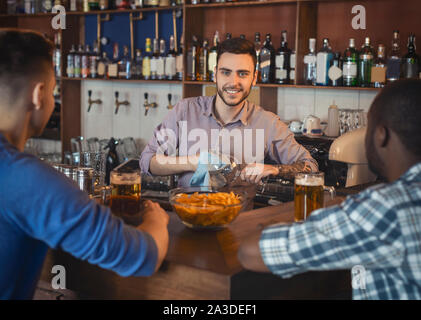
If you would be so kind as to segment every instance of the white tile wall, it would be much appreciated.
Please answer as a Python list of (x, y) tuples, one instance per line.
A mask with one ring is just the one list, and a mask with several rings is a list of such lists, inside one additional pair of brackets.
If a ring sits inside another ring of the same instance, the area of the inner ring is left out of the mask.
[[(104, 138), (115, 138), (134, 137), (139, 146), (144, 146), (151, 137), (156, 126), (161, 123), (168, 112), (168, 93), (172, 93), (172, 105), (176, 104), (182, 97), (182, 84), (127, 83), (116, 81), (109, 82), (99, 81), (83, 81), (81, 99), (82, 113), (81, 117), (82, 125), (82, 135), (87, 138), (93, 137)], [(328, 107), (334, 102), (341, 108), (362, 109), (367, 112), (378, 91), (354, 90), (341, 90), (302, 88), (278, 88), (278, 114), (282, 120), (303, 120), (306, 115), (312, 114), (320, 117), (322, 121), (327, 121)], [(92, 90), (92, 99), (102, 99), (102, 105), (93, 105), (89, 114), (87, 110), (88, 90)], [(130, 106), (120, 106), (117, 116), (115, 113), (115, 91), (119, 91), (119, 100), (129, 100)], [(158, 108), (150, 109), (145, 117), (144, 98), (145, 91), (149, 94), (148, 101), (158, 103)]]
[[(159, 84), (127, 83), (116, 81), (105, 82), (103, 81), (82, 81), (81, 105), (82, 111), (81, 116), (82, 134), (85, 138), (96, 137), (101, 139), (113, 137), (117, 138), (133, 137), (141, 148), (144, 146), (151, 137), (156, 126), (161, 123), (168, 111), (168, 94), (172, 93), (172, 105), (176, 104), (181, 98), (182, 94), (182, 86), (179, 84)], [(94, 104), (89, 113), (87, 112), (88, 106), (88, 90), (92, 90), (92, 99), (102, 99), (102, 105)], [(145, 117), (144, 98), (145, 91), (148, 93), (148, 99), (149, 103), (154, 102), (158, 104), (157, 108), (150, 109)], [(131, 104), (127, 106), (121, 105), (117, 114), (115, 114), (115, 91), (119, 92), (119, 101), (126, 100)]]

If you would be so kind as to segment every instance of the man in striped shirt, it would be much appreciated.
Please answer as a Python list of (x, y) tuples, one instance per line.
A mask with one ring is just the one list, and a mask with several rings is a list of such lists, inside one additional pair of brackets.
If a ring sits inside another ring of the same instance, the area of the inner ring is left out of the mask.
[(369, 111), (367, 133), (365, 142), (366, 152), (371, 170), (388, 181), (388, 183), (374, 186), (356, 195), (350, 196), (341, 204), (331, 207), (314, 211), (307, 221), (301, 224), (270, 226), (241, 245), (238, 257), (245, 268), (256, 271), (271, 272), (285, 278), (311, 270), (351, 269), (355, 267), (365, 270), (361, 285), (353, 287), (353, 299), (421, 299), (421, 80), (401, 80), (384, 88), (375, 99)]

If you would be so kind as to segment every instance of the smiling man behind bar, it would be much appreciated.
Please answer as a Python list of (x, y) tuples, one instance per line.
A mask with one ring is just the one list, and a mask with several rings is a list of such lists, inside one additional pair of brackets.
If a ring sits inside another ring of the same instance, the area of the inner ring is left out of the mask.
[(0, 299), (30, 299), (33, 295), (47, 251), (48, 247), (61, 249), (78, 258), (114, 271), (123, 276), (147, 276), (153, 274), (161, 264), (166, 254), (168, 246), (168, 215), (155, 203), (147, 201), (142, 224), (136, 228), (124, 224), (122, 220), (113, 216), (108, 208), (98, 204), (63, 175), (37, 158), (23, 152), (26, 140), (32, 136), (37, 136), (41, 134), (54, 108), (53, 90), (55, 85), (55, 78), (52, 63), (52, 45), (40, 34), (28, 31), (0, 30), (0, 288)]
[(421, 299), (421, 94), (421, 80), (402, 80), (387, 86), (377, 95), (368, 113), (368, 124), (365, 145), (369, 166), (373, 172), (386, 179), (390, 183), (377, 185), (357, 194), (349, 197), (339, 205), (314, 211), (306, 222), (289, 226), (272, 226), (251, 237), (240, 246), (239, 260), (245, 268), (256, 271), (270, 272), (286, 278), (310, 270), (355, 269), (359, 281), (353, 281), (353, 299)]
[[(238, 38), (223, 41), (219, 47), (215, 79), (217, 90), (217, 95), (208, 97), (203, 96), (184, 99), (175, 105), (174, 109), (170, 111), (164, 120), (155, 130), (154, 135), (142, 153), (140, 161), (142, 172), (157, 175), (180, 174), (179, 186), (189, 186), (191, 177), (198, 167), (199, 156), (198, 151), (218, 150), (235, 158), (238, 164), (242, 164), (241, 179), (252, 184), (259, 183), (261, 179), (270, 175), (277, 175), (287, 178), (293, 177), (293, 173), (303, 171), (317, 171), (318, 165), (305, 148), (296, 142), (293, 134), (281, 120), (278, 116), (254, 104), (247, 100), (252, 88), (256, 83), (257, 79), (255, 46), (250, 41)], [(173, 141), (164, 140), (167, 132), (173, 132)], [(277, 165), (263, 163), (268, 158)], [(264, 133), (260, 138), (259, 133)]]

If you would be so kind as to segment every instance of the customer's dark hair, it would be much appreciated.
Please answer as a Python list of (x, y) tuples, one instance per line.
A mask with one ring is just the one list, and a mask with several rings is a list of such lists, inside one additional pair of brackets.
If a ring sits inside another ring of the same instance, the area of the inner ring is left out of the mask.
[(370, 115), (374, 125), (379, 124), (383, 125), (394, 131), (398, 136), (401, 142), (407, 149), (410, 152), (416, 156), (421, 156), (421, 80), (413, 79), (405, 79), (387, 85), (376, 97), (371, 106)]
[(9, 29), (0, 29), (0, 89), (4, 98), (11, 100), (18, 96), (19, 92), (26, 87), (30, 80), (40, 75), (47, 70), (46, 65), (52, 65), (52, 57), (53, 47), (52, 43), (41, 34), (37, 32), (27, 30)]
[(217, 57), (217, 63), (222, 54), (228, 52), (228, 53), (239, 54), (248, 54), (252, 57), (254, 65), (255, 68), (257, 61), (255, 47), (253, 43), (245, 39), (237, 38), (232, 38), (224, 41), (219, 45)]

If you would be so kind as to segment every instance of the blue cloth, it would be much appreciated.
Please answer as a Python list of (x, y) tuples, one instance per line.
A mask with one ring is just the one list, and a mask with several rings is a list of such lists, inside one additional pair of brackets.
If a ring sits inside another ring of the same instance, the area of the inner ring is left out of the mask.
[(339, 205), (314, 211), (306, 222), (289, 226), (270, 226), (263, 231), (259, 244), (264, 263), (272, 272), (283, 277), (290, 277), (295, 274), (311, 270), (353, 269), (353, 299), (421, 299), (421, 162), (412, 167), (397, 180), (392, 183), (374, 186), (356, 195), (350, 196)]
[(228, 162), (224, 162), (217, 154), (210, 152), (204, 152), (202, 151), (199, 156), (198, 166), (190, 181), (190, 186), (210, 186), (210, 172), (221, 168)]
[(80, 191), (68, 178), (34, 156), (20, 152), (0, 134), (0, 299), (31, 299), (38, 281), (48, 247), (61, 249), (78, 258), (114, 271), (123, 276), (147, 276), (153, 273), (157, 259), (157, 248), (151, 236), (132, 227), (124, 224), (122, 220), (112, 215), (110, 209), (89, 199), (88, 195)]

